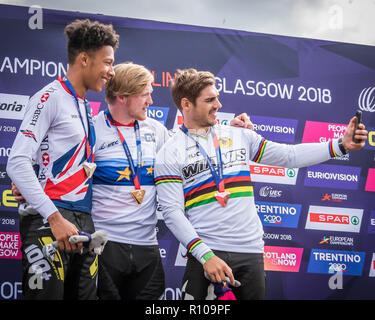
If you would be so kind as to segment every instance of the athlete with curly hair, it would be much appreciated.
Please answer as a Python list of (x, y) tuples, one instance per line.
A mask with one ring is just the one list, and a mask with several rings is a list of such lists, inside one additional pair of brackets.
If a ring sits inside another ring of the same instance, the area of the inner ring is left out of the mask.
[[(23, 299), (96, 299), (97, 256), (89, 251), (81, 255), (74, 252), (83, 245), (71, 245), (68, 240), (70, 236), (77, 234), (78, 230), (90, 233), (94, 232), (94, 225), (91, 217), (92, 175), (95, 168), (94, 157), (95, 132), (92, 123), (90, 106), (85, 97), (88, 90), (99, 92), (114, 75), (113, 65), (114, 53), (119, 43), (119, 37), (110, 25), (106, 25), (85, 19), (75, 21), (66, 26), (67, 46), (69, 66), (65, 78), (60, 78), (48, 84), (34, 95), (29, 101), (22, 124), (13, 145), (7, 164), (7, 173), (24, 197), (27, 203), (20, 206), (20, 231), (22, 244), (23, 286)], [(47, 261), (42, 255), (42, 246), (56, 239), (62, 252), (55, 255), (54, 261)]]

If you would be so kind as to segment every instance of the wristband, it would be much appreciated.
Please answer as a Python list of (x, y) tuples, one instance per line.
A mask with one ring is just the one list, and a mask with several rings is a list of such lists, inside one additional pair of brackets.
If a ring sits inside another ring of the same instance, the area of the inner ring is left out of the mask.
[(348, 152), (344, 147), (342, 142), (342, 138), (343, 137), (339, 138), (338, 143), (339, 148), (343, 155), (347, 154)]
[(202, 256), (202, 259), (201, 257), (200, 261), (203, 266), (207, 260), (208, 260), (214, 256), (216, 255), (211, 251), (210, 251), (208, 252)]

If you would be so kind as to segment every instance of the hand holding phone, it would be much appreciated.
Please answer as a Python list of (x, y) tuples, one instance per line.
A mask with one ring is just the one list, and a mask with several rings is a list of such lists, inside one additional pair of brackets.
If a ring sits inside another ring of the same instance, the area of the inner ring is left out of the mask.
[(361, 110), (357, 110), (356, 113), (356, 125), (355, 129), (353, 133), (353, 137), (352, 138), (353, 142), (358, 143), (362, 142), (361, 141), (357, 139), (354, 138), (355, 134), (355, 132), (358, 128), (358, 126), (362, 121), (362, 112)]

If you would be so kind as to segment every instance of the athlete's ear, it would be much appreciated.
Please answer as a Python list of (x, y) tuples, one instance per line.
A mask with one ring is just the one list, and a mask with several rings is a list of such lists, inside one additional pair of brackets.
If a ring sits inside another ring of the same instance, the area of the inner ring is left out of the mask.
[(127, 98), (126, 96), (122, 95), (118, 96), (116, 96), (116, 102), (123, 103), (125, 103)]
[(86, 67), (88, 65), (89, 55), (85, 52), (80, 52), (77, 57), (76, 60), (78, 62), (84, 67)]
[(186, 98), (182, 98), (181, 100), (181, 104), (182, 110), (185, 110), (186, 111), (190, 109), (192, 105), (192, 103)]

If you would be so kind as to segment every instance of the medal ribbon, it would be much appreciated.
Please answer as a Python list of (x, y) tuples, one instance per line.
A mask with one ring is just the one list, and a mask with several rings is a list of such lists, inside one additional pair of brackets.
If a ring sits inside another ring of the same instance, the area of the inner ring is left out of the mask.
[(88, 135), (86, 130), (80, 110), (78, 97), (73, 87), (67, 78), (61, 79), (60, 77), (58, 80), (63, 82), (75, 99), (76, 103), (76, 107), (78, 112), (85, 135), (86, 155), (88, 162), (94, 162), (94, 154), (93, 150), (95, 143), (96, 138), (95, 133), (94, 127), (92, 122), (92, 118), (91, 107), (87, 99), (84, 99), (84, 103), (86, 111), (86, 115), (88, 130)]
[(187, 129), (184, 124), (180, 128), (183, 132), (195, 142), (197, 147), (204, 157), (205, 157), (212, 175), (216, 185), (220, 193), (225, 191), (225, 187), (223, 175), (223, 168), (221, 151), (220, 144), (213, 127), (211, 127), (211, 134), (213, 141), (214, 146), (217, 160), (217, 172), (214, 166), (211, 159), (208, 155), (204, 148), (200, 145), (198, 141), (193, 138)]
[(115, 123), (108, 109), (107, 108), (104, 112), (105, 115), (110, 124), (115, 127), (117, 131), (124, 149), (126, 155), (128, 159), (130, 168), (132, 174), (133, 182), (135, 189), (140, 190), (140, 176), (142, 164), (142, 159), (141, 142), (139, 126), (137, 119), (134, 123), (134, 129), (136, 138), (137, 154), (137, 167), (135, 170), (134, 162), (130, 152), (130, 150), (123, 136), (118, 128)]

